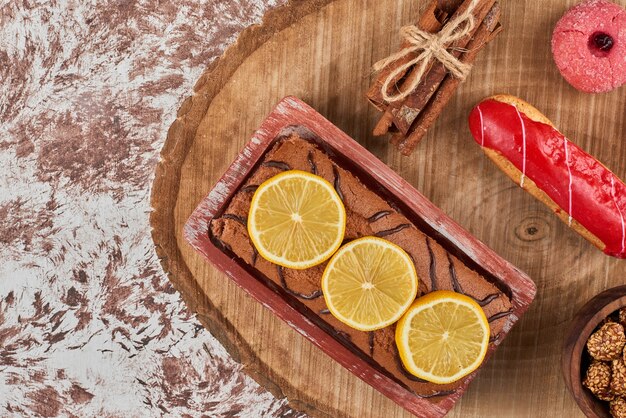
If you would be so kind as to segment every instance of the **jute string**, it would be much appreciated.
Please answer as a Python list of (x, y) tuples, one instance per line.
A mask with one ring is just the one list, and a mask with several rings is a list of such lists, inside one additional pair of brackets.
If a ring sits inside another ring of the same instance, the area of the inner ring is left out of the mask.
[[(412, 45), (392, 55), (375, 63), (373, 67), (374, 71), (378, 72), (407, 55), (422, 50), (418, 56), (397, 68), (388, 75), (381, 89), (383, 99), (388, 103), (402, 100), (415, 90), (423, 78), (428, 67), (429, 62), (433, 59), (439, 60), (453, 76), (461, 80), (465, 79), (471, 69), (471, 65), (462, 62), (451, 54), (445, 47), (471, 33), (476, 24), (473, 12), (477, 5), (479, 0), (473, 0), (465, 12), (449, 21), (438, 33), (431, 33), (424, 31), (413, 25), (402, 27), (400, 32), (403, 38)], [(413, 66), (416, 66), (415, 73), (410, 84), (396, 94), (391, 95), (387, 94), (390, 86), (398, 76), (404, 73)]]

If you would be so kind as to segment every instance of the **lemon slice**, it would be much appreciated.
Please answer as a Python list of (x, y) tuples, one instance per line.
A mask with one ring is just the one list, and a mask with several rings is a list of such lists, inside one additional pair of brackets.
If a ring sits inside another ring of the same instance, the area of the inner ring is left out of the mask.
[(247, 227), (251, 241), (261, 256), (271, 262), (287, 268), (298, 269), (305, 269), (326, 261), (339, 247), (343, 240), (346, 222), (345, 208), (341, 199), (331, 184), (321, 177), (302, 171), (290, 170), (270, 178), (259, 186), (252, 199), (248, 218)]
[(372, 237), (365, 237), (353, 241), (340, 248), (327, 265), (322, 277), (322, 289), (329, 311), (339, 320), (353, 328), (364, 331), (369, 331), (383, 328), (397, 321), (408, 308), (415, 299), (418, 287), (418, 278), (412, 261), (406, 252), (395, 244), (380, 238)]
[(464, 295), (449, 291), (436, 291), (416, 300), (396, 326), (396, 342), (401, 359), (406, 369), (414, 375), (433, 383), (444, 384), (455, 382), (478, 368), (486, 355), (490, 334), (489, 323), (481, 307), (472, 299)]

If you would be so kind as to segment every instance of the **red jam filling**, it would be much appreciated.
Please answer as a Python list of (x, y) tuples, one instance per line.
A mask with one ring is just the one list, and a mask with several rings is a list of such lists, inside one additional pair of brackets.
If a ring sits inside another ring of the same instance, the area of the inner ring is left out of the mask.
[(602, 57), (608, 56), (610, 51), (614, 45), (614, 41), (613, 37), (606, 33), (602, 32), (594, 32), (589, 38), (588, 46), (590, 50), (594, 55)]

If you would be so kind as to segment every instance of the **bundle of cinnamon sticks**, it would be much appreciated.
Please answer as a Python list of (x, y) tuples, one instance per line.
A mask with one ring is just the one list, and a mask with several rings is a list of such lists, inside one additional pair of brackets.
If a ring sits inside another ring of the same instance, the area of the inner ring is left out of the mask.
[[(416, 87), (406, 97), (394, 102), (388, 102), (384, 99), (383, 86), (388, 77), (397, 69), (415, 59), (421, 51), (414, 51), (393, 62), (378, 73), (367, 94), (367, 98), (376, 108), (384, 113), (374, 129), (374, 135), (379, 136), (391, 133), (390, 142), (398, 148), (403, 155), (410, 155), (441, 113), (461, 82), (461, 80), (449, 73), (444, 64), (436, 59), (432, 59), (427, 64), (426, 70)], [(433, 0), (420, 18), (417, 27), (425, 32), (434, 33), (440, 32), (446, 23), (469, 10), (476, 23), (468, 34), (444, 46), (448, 52), (462, 63), (471, 65), (481, 49), (501, 32), (500, 17), (500, 5), (494, 0)], [(395, 76), (389, 86), (388, 96), (403, 90), (415, 80), (415, 65), (406, 71)], [(409, 41), (404, 40), (401, 49), (410, 47)]]

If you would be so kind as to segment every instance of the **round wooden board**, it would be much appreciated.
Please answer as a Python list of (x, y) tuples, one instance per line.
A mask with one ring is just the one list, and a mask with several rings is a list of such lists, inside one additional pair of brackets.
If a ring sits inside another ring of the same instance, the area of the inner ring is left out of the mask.
[(363, 97), (371, 81), (370, 64), (398, 49), (398, 29), (417, 20), (422, 0), (303, 0), (275, 9), (266, 16), (263, 24), (246, 30), (235, 45), (202, 76), (167, 135), (152, 194), (153, 236), (165, 270), (192, 310), (197, 311), (200, 320), (257, 381), (277, 395), (287, 395), (293, 407), (315, 416), (384, 417), (407, 417), (411, 415), (348, 372), (249, 297), (204, 260), (183, 240), (182, 229), (185, 221), (274, 106), (284, 95), (297, 95), (378, 156), (465, 228), (533, 278), (538, 286), (537, 300), (482, 370), (449, 416), (478, 417), (582, 416), (562, 381), (559, 358), (563, 335), (576, 310), (592, 296), (609, 287), (624, 283), (624, 261), (608, 258), (561, 223), (550, 211), (516, 186), (484, 156), (469, 134), (466, 117), (473, 105), (486, 96), (498, 93), (518, 95), (542, 110), (568, 137), (614, 170), (622, 178), (626, 177), (626, 147), (621, 138), (626, 122), (624, 88), (605, 95), (582, 95), (564, 82), (552, 62), (549, 45), (552, 28), (561, 14), (576, 1), (552, 0), (549, 7), (538, 1), (505, 1), (503, 5), (503, 33), (481, 53), (470, 76), (411, 158), (402, 156), (384, 139), (370, 136), (378, 115)]

